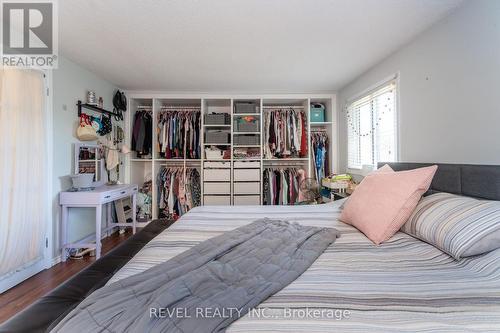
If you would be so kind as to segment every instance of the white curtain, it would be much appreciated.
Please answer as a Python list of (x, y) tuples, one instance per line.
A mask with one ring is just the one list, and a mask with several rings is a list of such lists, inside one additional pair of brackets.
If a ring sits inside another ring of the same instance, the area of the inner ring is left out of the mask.
[(45, 230), (47, 215), (47, 180), (46, 166), (47, 162), (46, 147), (47, 138), (45, 101), (44, 94), (44, 82), (43, 73), (35, 70), (5, 69), (0, 69), (0, 280), (42, 259), (45, 241)]

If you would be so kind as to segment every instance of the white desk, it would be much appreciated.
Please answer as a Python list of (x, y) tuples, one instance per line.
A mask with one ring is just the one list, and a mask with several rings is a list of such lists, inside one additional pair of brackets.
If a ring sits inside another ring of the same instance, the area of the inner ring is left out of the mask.
[[(98, 187), (91, 191), (71, 192), (60, 192), (60, 204), (62, 208), (62, 261), (66, 260), (68, 256), (67, 249), (76, 248), (90, 248), (95, 246), (96, 250), (96, 259), (100, 259), (101, 249), (101, 235), (114, 227), (132, 227), (135, 234), (136, 230), (136, 195), (138, 191), (138, 186), (134, 184), (128, 184), (124, 185), (106, 185)], [(94, 234), (72, 243), (68, 243), (68, 209), (74, 207), (95, 208), (95, 221), (96, 225), (95, 238), (95, 244), (91, 242)], [(132, 223), (110, 223), (111, 217), (111, 203), (122, 198), (132, 197)], [(107, 205), (106, 223), (106, 227), (102, 229), (102, 211), (104, 205)]]

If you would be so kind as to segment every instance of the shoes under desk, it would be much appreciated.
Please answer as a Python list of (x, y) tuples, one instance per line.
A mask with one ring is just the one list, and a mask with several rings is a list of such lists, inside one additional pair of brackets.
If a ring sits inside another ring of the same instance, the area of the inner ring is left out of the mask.
[[(68, 249), (77, 248), (90, 248), (95, 246), (96, 250), (96, 259), (99, 259), (101, 254), (101, 238), (102, 234), (115, 227), (132, 227), (134, 235), (136, 231), (136, 195), (138, 191), (138, 186), (134, 184), (125, 184), (123, 185), (104, 185), (89, 191), (72, 192), (64, 191), (60, 193), (60, 203), (62, 210), (62, 261), (66, 260), (68, 256)], [(95, 227), (95, 235), (90, 235), (76, 242), (68, 243), (68, 214), (69, 208), (95, 208)], [(110, 223), (112, 213), (111, 210), (111, 203), (116, 200), (127, 198), (132, 197), (132, 223)], [(102, 213), (104, 205), (107, 205), (106, 223), (106, 227), (102, 229)], [(95, 244), (90, 241), (95, 237)]]

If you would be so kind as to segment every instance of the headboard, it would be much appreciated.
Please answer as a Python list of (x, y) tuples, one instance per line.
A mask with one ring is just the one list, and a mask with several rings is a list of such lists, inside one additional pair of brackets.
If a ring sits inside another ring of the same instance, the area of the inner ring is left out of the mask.
[(492, 165), (453, 164), (429, 163), (411, 163), (389, 162), (388, 163), (380, 162), (378, 167), (388, 164), (393, 170), (398, 171), (408, 170), (437, 164), (438, 168), (429, 190), (425, 195), (427, 195), (438, 192), (445, 192), (484, 199), (495, 200), (500, 200), (500, 166)]

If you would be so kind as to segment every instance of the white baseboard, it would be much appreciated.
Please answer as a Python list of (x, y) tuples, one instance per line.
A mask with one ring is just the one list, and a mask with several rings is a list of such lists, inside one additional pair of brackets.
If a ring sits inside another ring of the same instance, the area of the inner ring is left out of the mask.
[(62, 256), (60, 255), (58, 256), (57, 256), (53, 258), (52, 258), (51, 262), (51, 266), (49, 267), (51, 267), (61, 262), (62, 260)]
[(15, 286), (25, 280), (41, 271), (45, 269), (44, 266), (44, 261), (40, 260), (32, 265), (14, 273), (5, 278), (0, 281), (0, 294)]

